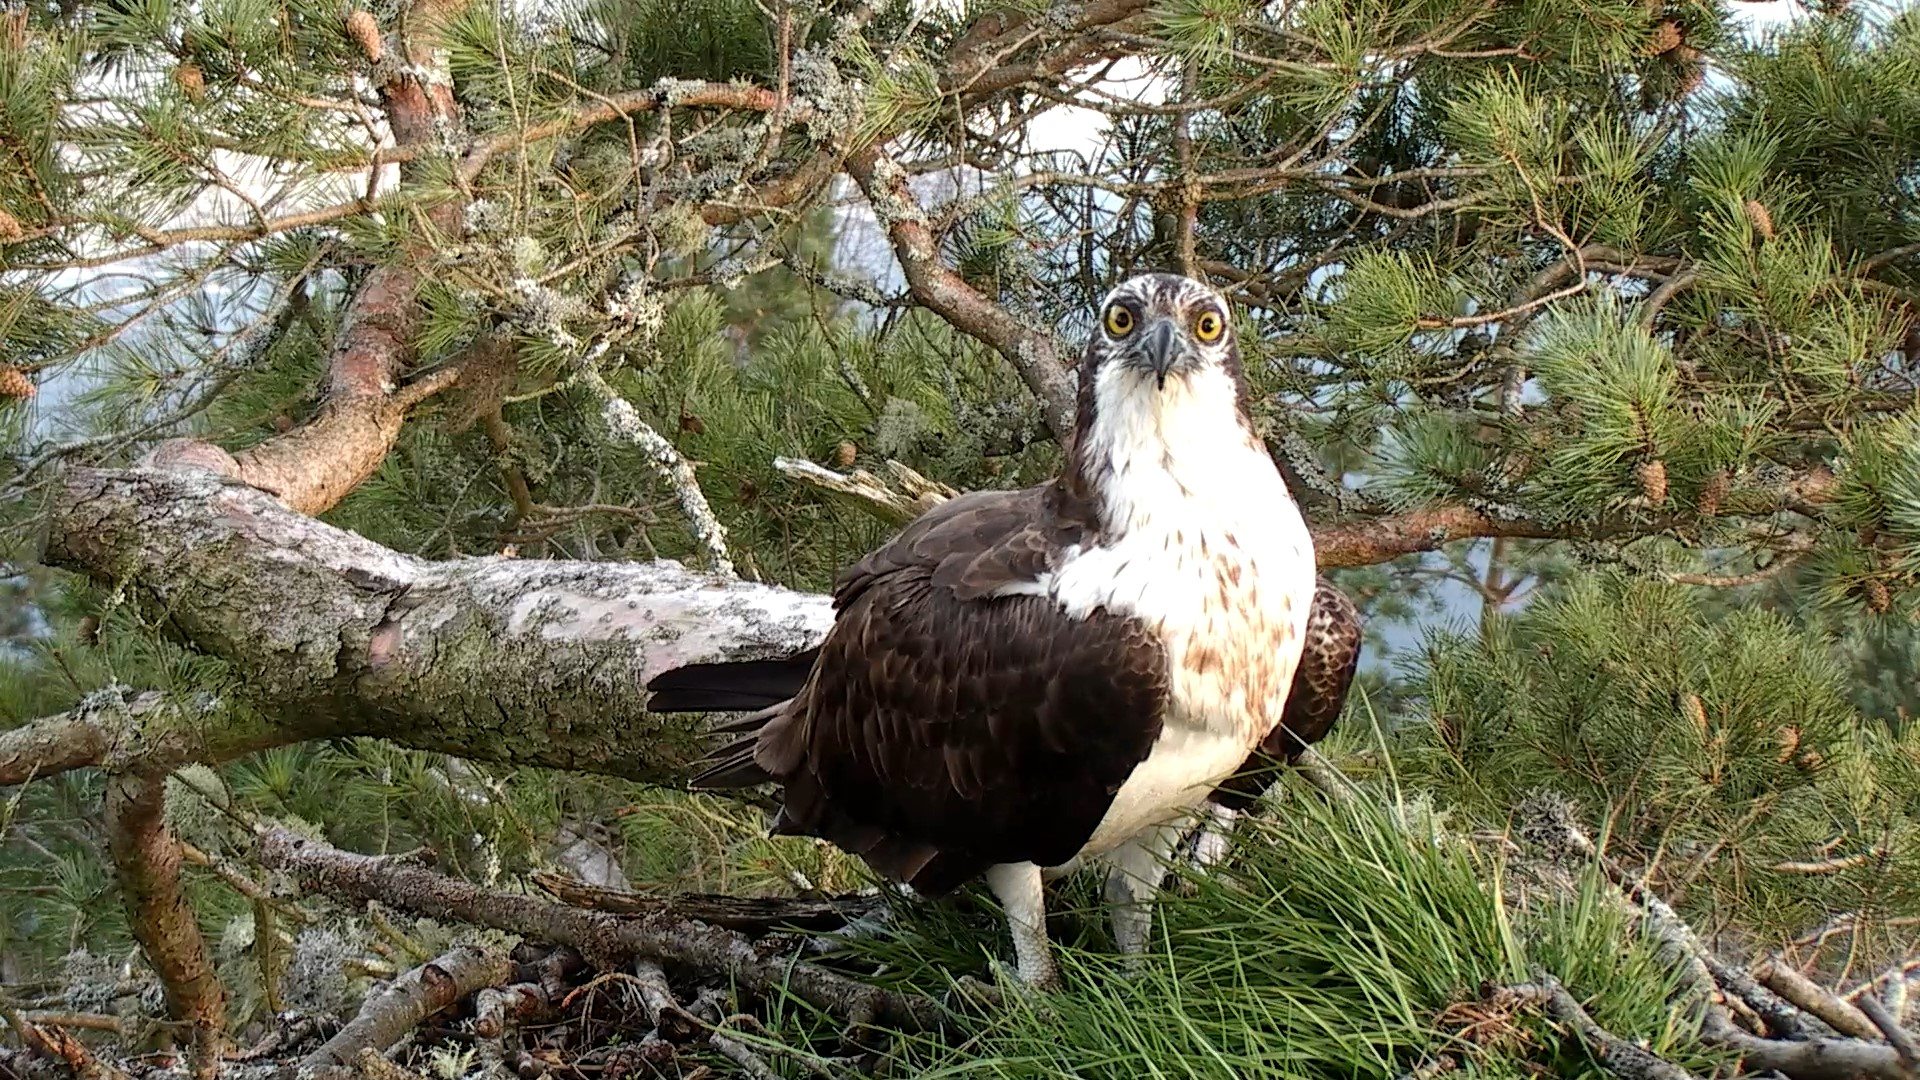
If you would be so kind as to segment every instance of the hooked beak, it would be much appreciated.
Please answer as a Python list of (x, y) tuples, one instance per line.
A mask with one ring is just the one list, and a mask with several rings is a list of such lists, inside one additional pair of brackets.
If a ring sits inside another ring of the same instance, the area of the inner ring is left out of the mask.
[(1167, 375), (1181, 355), (1176, 328), (1170, 319), (1158, 319), (1146, 330), (1140, 346), (1142, 354), (1154, 372), (1158, 389), (1164, 389)]

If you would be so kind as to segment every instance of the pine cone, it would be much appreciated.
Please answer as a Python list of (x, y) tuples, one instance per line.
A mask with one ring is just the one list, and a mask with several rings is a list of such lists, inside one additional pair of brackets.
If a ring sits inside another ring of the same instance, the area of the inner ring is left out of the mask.
[(1682, 43), (1667, 54), (1681, 69), (1680, 80), (1676, 90), (1676, 97), (1684, 97), (1690, 94), (1703, 84), (1706, 76), (1705, 64), (1700, 59), (1701, 55), (1699, 51)]
[(853, 465), (857, 456), (857, 447), (851, 441), (842, 441), (836, 448), (834, 461), (839, 468), (846, 468)]
[(1715, 472), (1708, 477), (1701, 490), (1698, 502), (1699, 511), (1702, 516), (1711, 517), (1718, 515), (1725, 497), (1729, 494), (1731, 486), (1730, 477), (1726, 470), (1722, 469)]
[(369, 12), (364, 10), (357, 10), (348, 15), (346, 22), (347, 33), (360, 47), (370, 62), (378, 63), (384, 55), (384, 48), (376, 18)]
[(1650, 505), (1657, 508), (1665, 504), (1668, 492), (1667, 472), (1663, 462), (1658, 459), (1652, 459), (1635, 466), (1634, 476)]
[(172, 75), (173, 79), (192, 101), (199, 102), (204, 100), (206, 95), (206, 85), (204, 73), (198, 65), (189, 60), (180, 62), (173, 70)]
[(1893, 600), (1891, 591), (1885, 582), (1876, 577), (1863, 583), (1862, 592), (1869, 609), (1877, 614), (1885, 614), (1890, 611), (1893, 605)]
[(0, 365), (0, 398), (8, 399), (27, 400), (33, 398), (37, 392), (36, 387), (23, 372), (12, 366)]
[(7, 242), (16, 241), (24, 237), (25, 231), (18, 219), (3, 208), (0, 208), (0, 241)]
[(1659, 56), (1666, 54), (1683, 45), (1683, 34), (1677, 22), (1671, 19), (1665, 19), (1656, 25), (1651, 36), (1643, 48), (1644, 55)]
[(1770, 240), (1776, 236), (1774, 224), (1770, 213), (1764, 204), (1757, 200), (1751, 199), (1745, 202), (1745, 211), (1750, 221), (1763, 239)]
[(1707, 716), (1702, 699), (1696, 694), (1689, 692), (1682, 694), (1681, 701), (1683, 712), (1698, 730), (1703, 738), (1707, 736), (1710, 730)]

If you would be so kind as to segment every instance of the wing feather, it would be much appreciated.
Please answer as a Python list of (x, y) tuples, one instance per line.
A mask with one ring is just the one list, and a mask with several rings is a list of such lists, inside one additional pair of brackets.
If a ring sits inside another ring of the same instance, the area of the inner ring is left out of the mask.
[(1104, 612), (1071, 619), (1050, 599), (1005, 590), (1037, 581), (1081, 532), (1053, 511), (1046, 486), (1013, 492), (983, 492), (952, 498), (843, 573), (834, 588), (838, 618), (801, 693), (762, 728), (756, 762), (784, 786), (783, 829), (827, 838), (887, 874), (929, 892), (945, 891), (993, 863), (1027, 861), (1056, 866), (1080, 851), (1129, 773), (1145, 759), (1160, 731), (1168, 683), (1164, 650), (1142, 624)]

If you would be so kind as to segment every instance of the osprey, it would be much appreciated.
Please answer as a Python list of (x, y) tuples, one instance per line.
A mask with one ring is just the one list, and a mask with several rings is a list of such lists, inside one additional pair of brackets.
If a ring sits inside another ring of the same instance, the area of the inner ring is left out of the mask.
[(1191, 849), (1192, 864), (1204, 868), (1219, 862), (1227, 852), (1227, 833), (1238, 816), (1248, 810), (1264, 791), (1279, 768), (1291, 764), (1328, 733), (1341, 712), (1356, 670), (1364, 638), (1358, 610), (1349, 598), (1324, 578), (1317, 581), (1304, 646), (1280, 723), (1232, 776), (1223, 781), (1209, 797), (1208, 813)]
[(1159, 885), (1166, 860), (1209, 799), (1235, 800), (1222, 781), (1266, 756), (1291, 758), (1283, 723), (1317, 590), (1312, 537), (1246, 412), (1247, 391), (1224, 299), (1192, 279), (1153, 273), (1124, 282), (1105, 299), (1080, 369), (1076, 428), (1062, 474), (1034, 488), (964, 494), (935, 507), (842, 574), (834, 586), (835, 623), (820, 646), (784, 660), (692, 665), (650, 681), (653, 711), (758, 711), (720, 729), (742, 736), (715, 752), (691, 785), (702, 790), (778, 783), (783, 800), (772, 831), (824, 838), (923, 895), (941, 895), (982, 874), (1006, 912), (1022, 981), (1049, 986), (1058, 978), (1045, 931), (1043, 881), (1099, 856), (1113, 865), (1106, 887), (1117, 945), (1126, 954), (1145, 950), (1151, 918), (1143, 903)]

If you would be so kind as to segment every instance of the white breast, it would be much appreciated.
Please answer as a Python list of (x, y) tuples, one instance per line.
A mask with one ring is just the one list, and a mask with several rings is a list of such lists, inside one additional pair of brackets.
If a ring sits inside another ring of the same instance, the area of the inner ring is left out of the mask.
[(1121, 534), (1113, 544), (1073, 551), (1041, 587), (1076, 616), (1101, 608), (1145, 620), (1156, 629), (1169, 654), (1171, 700), (1166, 724), (1149, 757), (1124, 784), (1086, 849), (1089, 854), (1107, 850), (1148, 826), (1175, 818), (1201, 803), (1279, 721), (1298, 660), (1314, 588), (1315, 567), (1311, 537), (1271, 458), (1234, 422), (1234, 386), (1222, 371), (1205, 371), (1158, 390), (1131, 372), (1103, 371), (1089, 450), (1104, 457), (1113, 472), (1103, 486), (1106, 520)]

